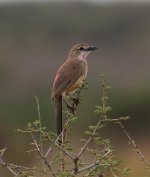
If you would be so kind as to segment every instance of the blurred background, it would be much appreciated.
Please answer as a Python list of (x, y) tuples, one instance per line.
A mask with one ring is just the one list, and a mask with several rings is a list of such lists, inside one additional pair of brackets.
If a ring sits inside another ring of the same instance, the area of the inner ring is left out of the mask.
[[(43, 125), (47, 127), (50, 131), (55, 131), (55, 127), (54, 106), (50, 99), (52, 85), (55, 74), (58, 68), (65, 60), (69, 49), (75, 44), (79, 42), (84, 42), (98, 47), (98, 50), (92, 53), (88, 59), (89, 68), (88, 79), (89, 88), (81, 93), (83, 97), (80, 108), (79, 118), (73, 128), (74, 140), (74, 144), (78, 144), (80, 138), (84, 137), (83, 133), (90, 123), (96, 122), (96, 116), (94, 113), (95, 105), (100, 104), (100, 95), (101, 79), (100, 74), (105, 74), (107, 78), (107, 84), (111, 86), (109, 94), (109, 104), (113, 109), (111, 114), (112, 118), (117, 118), (121, 116), (130, 116), (131, 120), (126, 123), (127, 128), (148, 160), (150, 156), (149, 150), (150, 146), (150, 107), (150, 30), (150, 1), (138, 0), (128, 1), (124, 0), (116, 1), (112, 0), (79, 1), (71, 0), (65, 1), (61, 0), (53, 1), (25, 1), (1, 0), (0, 3), (0, 150), (8, 144), (8, 149), (5, 156), (5, 160), (18, 163), (22, 165), (28, 165), (33, 163), (32, 158), (28, 156), (25, 151), (29, 150), (29, 137), (15, 132), (17, 128), (24, 128), (28, 123), (37, 119), (37, 113), (34, 95), (37, 95), (40, 101), (40, 108)], [(108, 125), (103, 131), (103, 134), (112, 141), (112, 144), (119, 158), (124, 160), (123, 167), (129, 166), (132, 171), (131, 177), (140, 177), (146, 175), (144, 165), (140, 161), (136, 153), (132, 152), (127, 139), (117, 125)], [(0, 169), (0, 176), (9, 177), (11, 176), (7, 171)]]

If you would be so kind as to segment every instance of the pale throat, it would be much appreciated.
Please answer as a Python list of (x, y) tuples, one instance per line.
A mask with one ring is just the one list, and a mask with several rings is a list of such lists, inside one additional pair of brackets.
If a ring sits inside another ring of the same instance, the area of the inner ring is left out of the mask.
[(82, 60), (86, 60), (87, 56), (89, 55), (90, 51), (88, 52), (83, 52), (77, 57)]

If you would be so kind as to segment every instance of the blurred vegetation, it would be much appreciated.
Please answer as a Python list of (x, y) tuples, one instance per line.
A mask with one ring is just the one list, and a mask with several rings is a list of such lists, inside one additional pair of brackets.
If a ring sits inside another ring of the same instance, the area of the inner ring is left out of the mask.
[[(50, 95), (53, 79), (57, 69), (65, 59), (68, 51), (72, 45), (81, 41), (98, 46), (99, 50), (90, 56), (88, 61), (89, 65), (88, 81), (89, 85), (89, 89), (82, 94), (83, 98), (81, 105), (80, 121), (74, 125), (74, 130), (80, 126), (77, 136), (93, 121), (93, 109), (95, 104), (99, 102), (98, 94), (99, 90), (98, 84), (101, 72), (107, 75), (109, 83), (112, 87), (110, 95), (110, 101), (113, 106), (113, 112), (112, 117), (118, 117), (123, 114), (132, 116), (130, 122), (126, 124), (135, 137), (138, 137), (143, 149), (147, 152), (149, 144), (147, 140), (149, 137), (150, 113), (149, 109), (150, 99), (150, 80), (149, 76), (150, 72), (149, 68), (150, 62), (149, 48), (150, 46), (150, 4), (122, 4), (102, 5), (83, 3), (47, 3), (2, 5), (0, 7), (0, 102), (0, 144), (3, 148), (8, 143), (10, 149), (8, 159), (17, 159), (14, 161), (19, 161), (27, 155), (20, 153), (23, 151), (18, 149), (18, 157), (14, 158), (16, 150), (16, 143), (22, 149), (29, 149), (24, 145), (27, 140), (24, 136), (24, 139), (12, 132), (19, 127), (24, 127), (26, 122), (31, 121), (36, 119), (36, 108), (33, 94), (37, 94), (40, 100), (42, 118), (48, 128), (55, 130), (54, 107), (50, 99)], [(117, 130), (108, 126), (108, 130), (111, 131), (112, 139), (119, 141), (116, 136)], [(126, 149), (124, 140), (117, 142)], [(141, 174), (137, 171), (136, 175), (135, 176)]]

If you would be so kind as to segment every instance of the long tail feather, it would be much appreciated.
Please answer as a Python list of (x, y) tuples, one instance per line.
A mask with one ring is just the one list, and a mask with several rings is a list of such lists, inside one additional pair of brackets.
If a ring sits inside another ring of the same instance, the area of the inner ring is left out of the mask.
[(56, 122), (57, 126), (57, 136), (59, 136), (61, 134), (62, 130), (62, 97), (60, 94), (60, 96), (56, 98), (56, 120), (57, 124)]

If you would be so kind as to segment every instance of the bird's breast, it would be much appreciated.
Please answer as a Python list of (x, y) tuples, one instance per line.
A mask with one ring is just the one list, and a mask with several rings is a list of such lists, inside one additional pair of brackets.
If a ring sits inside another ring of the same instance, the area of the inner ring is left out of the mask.
[(76, 88), (80, 88), (82, 86), (84, 79), (85, 81), (85, 76), (81, 76), (79, 79), (66, 90), (65, 93), (68, 93), (75, 90)]

